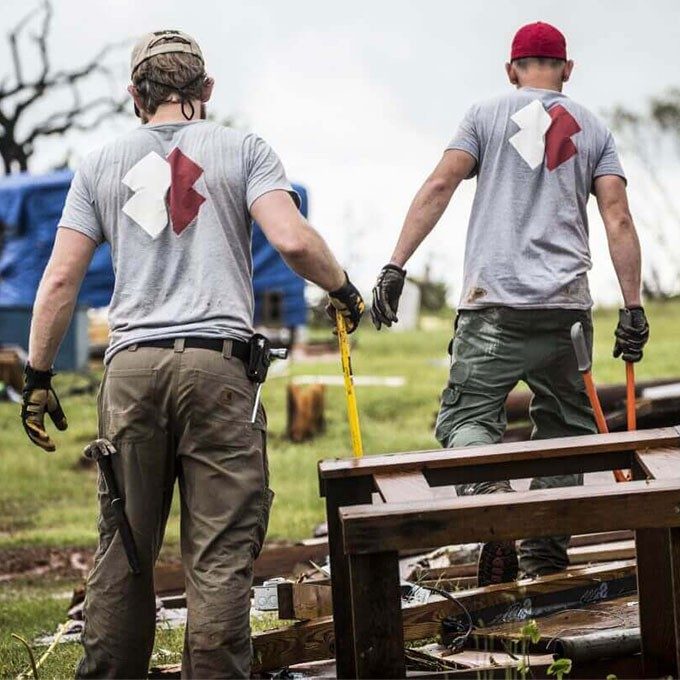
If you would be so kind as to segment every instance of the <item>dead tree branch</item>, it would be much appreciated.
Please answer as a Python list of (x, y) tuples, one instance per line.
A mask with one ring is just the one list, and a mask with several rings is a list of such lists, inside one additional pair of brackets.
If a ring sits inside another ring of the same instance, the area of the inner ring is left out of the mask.
[[(89, 60), (78, 68), (53, 70), (49, 54), (49, 42), (53, 16), (52, 0), (44, 0), (38, 6), (26, 14), (9, 33), (7, 37), (11, 59), (11, 73), (0, 79), (0, 151), (5, 173), (28, 170), (28, 160), (34, 152), (36, 141), (43, 137), (65, 134), (72, 130), (85, 131), (94, 129), (107, 120), (123, 114), (128, 98), (100, 94), (85, 101), (81, 91), (94, 77), (102, 76), (113, 86), (113, 71), (104, 60), (125, 43), (106, 44)], [(27, 127), (31, 107), (51, 96), (70, 94), (71, 105), (55, 105), (56, 110)], [(37, 57), (38, 67), (34, 76), (29, 75), (26, 66), (29, 61), (27, 44)], [(37, 32), (29, 33), (34, 24)]]

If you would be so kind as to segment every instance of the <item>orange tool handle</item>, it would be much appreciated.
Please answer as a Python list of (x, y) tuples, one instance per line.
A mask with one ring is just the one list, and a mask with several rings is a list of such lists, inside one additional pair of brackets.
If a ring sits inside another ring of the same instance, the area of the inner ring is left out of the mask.
[[(608, 433), (608, 427), (594, 383), (591, 372), (587, 371), (582, 373), (587, 394), (590, 402), (593, 409), (596, 423), (599, 433)], [(619, 470), (614, 470), (613, 472), (616, 482), (623, 482), (630, 481), (631, 477), (629, 471)]]
[(594, 383), (590, 370), (582, 373), (585, 385), (587, 395), (593, 409), (596, 423), (599, 433), (608, 433), (608, 428), (606, 420)]
[[(593, 409), (596, 423), (599, 433), (608, 433), (608, 427), (594, 383), (591, 372), (587, 371), (582, 373), (587, 394), (590, 402)], [(614, 470), (613, 472), (616, 482), (623, 482), (630, 481), (631, 477), (629, 471), (619, 470)]]
[(631, 362), (626, 362), (626, 400), (627, 428), (629, 432), (637, 429), (636, 422), (636, 406), (635, 383), (635, 377), (634, 364)]
[[(580, 322), (576, 322), (571, 329), (571, 337), (578, 364), (578, 368), (583, 377), (587, 395), (594, 413), (597, 428), (600, 433), (608, 433), (608, 427), (594, 383), (591, 372), (591, 368), (592, 364), (586, 343), (582, 325)], [(631, 480), (630, 471), (615, 470), (613, 472), (616, 482), (623, 482)]]

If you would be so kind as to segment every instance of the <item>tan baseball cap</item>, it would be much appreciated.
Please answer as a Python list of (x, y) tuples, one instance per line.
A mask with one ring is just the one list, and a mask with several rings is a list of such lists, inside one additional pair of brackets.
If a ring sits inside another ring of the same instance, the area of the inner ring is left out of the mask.
[(194, 55), (204, 62), (203, 56), (197, 42), (188, 34), (175, 30), (162, 30), (146, 34), (138, 41), (132, 51), (131, 64), (131, 76), (135, 73), (136, 69), (146, 60), (157, 55), (172, 53), (186, 53)]

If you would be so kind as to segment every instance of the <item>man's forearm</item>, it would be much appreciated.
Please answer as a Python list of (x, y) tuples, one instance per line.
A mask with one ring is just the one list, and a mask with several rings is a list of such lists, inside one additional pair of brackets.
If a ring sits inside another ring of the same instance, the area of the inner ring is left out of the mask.
[(391, 263), (403, 268), (407, 262), (422, 242), (435, 226), (445, 210), (457, 185), (430, 178), (417, 193), (409, 209), (396, 246), (391, 259)]
[(40, 284), (34, 306), (29, 345), (29, 361), (32, 367), (37, 370), (49, 370), (52, 366), (61, 342), (66, 332), (74, 310), (78, 291), (78, 285), (72, 282), (60, 279), (47, 272)]
[(639, 306), (641, 302), (640, 292), (641, 286), (641, 253), (639, 241), (631, 218), (625, 218), (614, 228), (607, 230), (610, 255), (620, 286), (624, 300), (624, 304), (627, 308)]
[(304, 231), (296, 247), (280, 251), (283, 258), (291, 269), (303, 278), (316, 284), (328, 292), (337, 290), (344, 285), (346, 277), (344, 271), (330, 250), (323, 238), (310, 225), (304, 225)]

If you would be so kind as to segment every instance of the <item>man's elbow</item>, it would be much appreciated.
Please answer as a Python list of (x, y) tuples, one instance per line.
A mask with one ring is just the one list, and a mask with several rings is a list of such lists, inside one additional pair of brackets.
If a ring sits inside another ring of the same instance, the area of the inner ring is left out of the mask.
[(309, 251), (309, 241), (301, 234), (291, 234), (274, 245), (276, 249), (284, 258), (294, 259), (298, 259), (305, 256)]
[(447, 179), (447, 178), (439, 176), (433, 176), (429, 178), (427, 185), (429, 192), (433, 195), (440, 197), (449, 197), (452, 192), (452, 182)]
[(52, 295), (64, 295), (70, 293), (78, 288), (78, 282), (73, 273), (64, 268), (49, 269), (46, 273), (41, 284), (42, 292)]
[(609, 232), (611, 238), (626, 238), (635, 235), (636, 231), (633, 219), (630, 213), (627, 211), (616, 215), (609, 220), (607, 231)]

